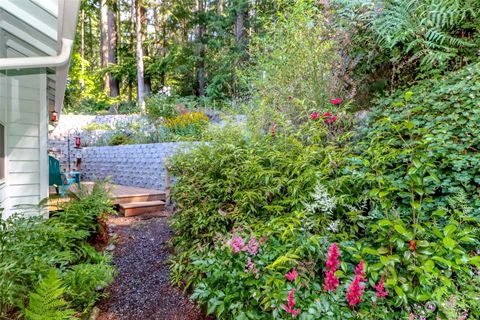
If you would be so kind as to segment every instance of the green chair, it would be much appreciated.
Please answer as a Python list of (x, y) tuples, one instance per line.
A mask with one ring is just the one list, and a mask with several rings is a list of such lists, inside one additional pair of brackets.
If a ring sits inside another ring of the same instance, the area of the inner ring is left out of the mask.
[(49, 155), (49, 186), (54, 186), (58, 195), (60, 193), (62, 199), (65, 195), (65, 191), (75, 182), (79, 183), (80, 182), (78, 178), (69, 178), (66, 173), (61, 171), (60, 164), (59, 160)]

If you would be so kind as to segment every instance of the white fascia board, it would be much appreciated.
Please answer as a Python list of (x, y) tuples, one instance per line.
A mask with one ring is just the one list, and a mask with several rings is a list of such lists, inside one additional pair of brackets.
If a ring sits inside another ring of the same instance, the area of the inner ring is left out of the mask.
[(7, 21), (3, 20), (4, 21), (0, 21), (0, 27), (9, 33), (10, 33), (38, 48), (40, 50), (50, 55), (56, 55), (55, 47), (54, 49), (36, 38), (32, 35), (18, 28)]
[[(80, 0), (59, 0), (58, 6), (59, 8), (58, 20), (59, 24), (58, 31), (62, 38), (63, 39), (72, 39), (72, 45), (75, 38), (78, 15), (80, 7)], [(55, 109), (59, 116), (60, 116), (64, 98), (69, 67), (69, 61), (63, 65), (59, 66), (56, 73), (55, 104)]]
[[(18, 5), (20, 2), (13, 0), (2, 0), (2, 5), (1, 3), (2, 8), (19, 19), (33, 27), (39, 30), (48, 36), (53, 39), (57, 39), (57, 31), (55, 27), (43, 21), (35, 16), (34, 12), (30, 12), (24, 9), (24, 7)], [(41, 4), (39, 8), (44, 8)]]

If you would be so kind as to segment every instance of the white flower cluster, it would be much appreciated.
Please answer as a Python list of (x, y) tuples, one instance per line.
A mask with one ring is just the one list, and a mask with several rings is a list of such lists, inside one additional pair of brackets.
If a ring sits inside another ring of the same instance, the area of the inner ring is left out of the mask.
[(329, 195), (327, 190), (325, 186), (319, 183), (317, 183), (311, 196), (313, 199), (313, 201), (309, 203), (303, 203), (307, 211), (312, 214), (319, 212), (322, 212), (327, 214), (331, 214), (336, 205), (337, 201), (335, 197)]
[(161, 90), (159, 91), (164, 94), (164, 95), (169, 97), (171, 94), (171, 87), (167, 86), (163, 86)]

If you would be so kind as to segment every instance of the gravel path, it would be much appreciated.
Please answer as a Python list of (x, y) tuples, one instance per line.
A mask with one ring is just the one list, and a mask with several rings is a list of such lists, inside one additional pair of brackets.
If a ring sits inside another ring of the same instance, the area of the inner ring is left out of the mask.
[(169, 268), (167, 262), (169, 251), (167, 242), (173, 234), (167, 223), (167, 218), (153, 218), (145, 220), (133, 217), (111, 217), (109, 223), (114, 225), (113, 229), (118, 236), (116, 246), (113, 250), (114, 256), (114, 261), (118, 274), (113, 284), (108, 288), (109, 298), (103, 300), (97, 306), (100, 310), (99, 320), (192, 320), (204, 319), (201, 312), (186, 296), (181, 290), (170, 285), (169, 276)]

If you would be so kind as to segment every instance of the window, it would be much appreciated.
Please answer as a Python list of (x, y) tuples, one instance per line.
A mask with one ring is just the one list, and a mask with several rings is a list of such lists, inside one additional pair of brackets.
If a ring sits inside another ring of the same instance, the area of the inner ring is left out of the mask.
[(0, 123), (0, 181), (4, 180), (5, 178), (5, 135), (4, 137), (5, 130), (4, 126)]

